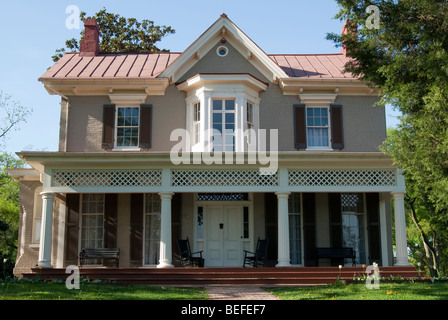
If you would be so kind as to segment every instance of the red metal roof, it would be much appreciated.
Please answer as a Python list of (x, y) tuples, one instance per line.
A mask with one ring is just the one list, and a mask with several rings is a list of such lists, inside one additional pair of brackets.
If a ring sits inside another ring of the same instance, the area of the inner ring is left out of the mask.
[(92, 57), (82, 57), (77, 53), (67, 53), (43, 74), (40, 79), (99, 79), (122, 78), (155, 78), (173, 62), (181, 53), (176, 53), (160, 52), (158, 53), (126, 54), (102, 54)]
[[(124, 78), (132, 79), (155, 78), (162, 72), (182, 54), (181, 53), (159, 52), (160, 53), (120, 54), (102, 54), (92, 57), (82, 57), (77, 53), (67, 53), (43, 74), (40, 79), (101, 79)], [(343, 74), (344, 65), (349, 60), (344, 54), (270, 54), (269, 57), (278, 65), (282, 68), (289, 77), (308, 78), (331, 78), (336, 79), (353, 78), (350, 74)]]
[(276, 54), (272, 55), (268, 55), (275, 63), (281, 67), (288, 76), (292, 77), (315, 78), (330, 78), (337, 79), (352, 78), (353, 75), (343, 72), (344, 66), (349, 60), (349, 58), (343, 54)]

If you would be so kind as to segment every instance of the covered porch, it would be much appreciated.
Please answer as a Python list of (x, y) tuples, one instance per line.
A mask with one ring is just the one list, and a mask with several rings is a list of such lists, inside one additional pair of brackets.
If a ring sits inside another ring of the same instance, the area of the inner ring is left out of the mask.
[[(356, 246), (358, 265), (376, 263), (382, 266), (408, 266), (404, 209), (404, 178), (399, 169), (392, 166), (390, 159), (380, 153), (279, 153), (277, 170), (271, 174), (261, 174), (257, 165), (246, 163), (229, 165), (209, 165), (203, 164), (173, 165), (168, 154), (132, 154), (128, 153), (92, 154), (32, 152), (20, 155), (41, 174), (42, 187), (38, 191), (42, 198), (41, 207), (40, 234), (37, 265), (42, 268), (62, 268), (77, 263), (79, 252), (87, 243), (105, 247), (120, 247), (120, 268), (169, 268), (178, 266), (177, 238), (189, 238), (194, 251), (204, 251), (205, 267), (241, 267), (243, 250), (253, 250), (258, 237), (270, 239), (269, 255), (270, 267), (294, 267), (327, 266), (344, 261), (316, 260), (315, 247)], [(396, 252), (392, 251), (391, 214), (395, 217)], [(358, 238), (350, 239), (344, 238), (344, 233), (358, 231)], [(84, 237), (86, 231), (96, 231), (94, 238)], [(394, 213), (390, 212), (389, 200), (394, 199)], [(355, 225), (343, 222), (344, 214), (347, 221), (357, 221)]]

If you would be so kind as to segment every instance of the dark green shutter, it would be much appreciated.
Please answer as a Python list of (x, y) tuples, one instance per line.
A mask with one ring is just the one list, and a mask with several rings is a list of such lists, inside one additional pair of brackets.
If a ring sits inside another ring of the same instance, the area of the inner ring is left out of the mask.
[(103, 131), (102, 148), (109, 149), (115, 148), (114, 147), (115, 125), (115, 105), (113, 104), (107, 104), (103, 106)]
[(368, 229), (369, 251), (369, 255), (368, 259), (370, 264), (375, 262), (381, 265), (381, 235), (380, 231), (379, 208), (379, 193), (366, 193), (366, 201), (367, 217)]
[(343, 149), (344, 147), (343, 130), (343, 122), (342, 105), (331, 105), (330, 107), (331, 123), (331, 131), (332, 136), (331, 138), (332, 144), (332, 148), (335, 149)]
[(172, 258), (173, 262), (180, 260), (179, 252), (177, 244), (177, 239), (181, 239), (181, 219), (182, 197), (182, 193), (175, 193), (172, 198), (171, 202), (171, 206), (172, 232)]
[(117, 247), (117, 202), (118, 194), (105, 194), (104, 221), (105, 219), (105, 238), (104, 240), (106, 248), (113, 248)]
[(66, 263), (71, 264), (78, 265), (78, 257), (79, 253), (78, 244), (79, 225), (80, 203), (80, 194), (70, 194), (66, 194), (67, 219), (66, 222), (66, 251), (65, 249), (66, 257)]
[(273, 193), (264, 193), (265, 221), (265, 235), (269, 238), (268, 261), (268, 266), (273, 266), (277, 263), (278, 255), (278, 211), (277, 196)]
[(305, 266), (317, 266), (316, 253), (316, 233), (315, 200), (315, 193), (302, 193), (303, 207), (303, 219), (304, 227), (303, 225), (304, 239), (304, 262)]
[(304, 149), (307, 147), (306, 134), (306, 125), (305, 104), (294, 104), (293, 107), (294, 134), (294, 147), (297, 149)]
[(147, 149), (151, 148), (152, 128), (152, 105), (148, 104), (142, 104), (140, 107), (140, 140), (139, 144), (140, 148)]
[(144, 203), (143, 194), (131, 194), (131, 206), (130, 229), (130, 252), (131, 266), (142, 266), (143, 250), (143, 205)]

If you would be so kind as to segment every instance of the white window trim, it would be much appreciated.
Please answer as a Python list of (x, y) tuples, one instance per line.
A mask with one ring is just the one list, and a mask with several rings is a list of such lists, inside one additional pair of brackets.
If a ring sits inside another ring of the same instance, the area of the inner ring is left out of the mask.
[[(226, 91), (205, 91), (201, 90), (193, 96), (186, 99), (187, 105), (186, 128), (190, 129), (190, 138), (191, 144), (190, 148), (192, 152), (212, 152), (213, 105), (213, 100), (235, 100), (235, 129), (234, 133), (235, 137), (235, 152), (241, 152), (249, 150), (256, 150), (257, 140), (256, 135), (249, 146), (246, 141), (247, 125), (247, 102), (253, 104), (253, 128), (256, 132), (259, 127), (259, 103), (260, 99), (252, 94), (244, 92)], [(193, 127), (194, 123), (194, 105), (200, 101), (199, 143), (194, 143), (194, 131)]]
[(248, 74), (230, 74), (226, 75), (218, 74), (199, 74), (177, 85), (178, 90), (187, 92), (186, 105), (186, 124), (185, 128), (190, 131), (189, 137), (191, 137), (193, 114), (193, 104), (199, 100), (201, 103), (200, 143), (195, 145), (189, 144), (189, 150), (193, 152), (212, 152), (211, 140), (212, 130), (212, 99), (235, 99), (235, 152), (245, 152), (248, 148), (245, 137), (245, 133), (247, 129), (246, 116), (247, 108), (246, 104), (248, 100), (254, 104), (254, 130), (258, 131), (259, 125), (259, 117), (258, 112), (260, 99), (258, 93), (267, 90), (267, 84), (259, 80)]
[[(331, 123), (330, 106), (326, 105), (310, 105), (312, 106), (307, 105), (305, 111), (306, 132), (310, 128), (327, 128), (328, 130), (328, 146), (308, 146), (308, 133), (306, 135), (306, 140), (307, 146), (306, 151), (333, 151), (333, 149), (331, 146), (332, 136), (331, 127)], [(307, 113), (308, 109), (313, 109), (315, 108), (325, 108), (327, 109), (328, 119), (328, 127), (318, 126), (309, 127), (308, 124), (307, 117)]]
[[(200, 99), (192, 104), (192, 108), (191, 135), (191, 142), (192, 146), (199, 144), (200, 144), (201, 140), (201, 125), (202, 111), (201, 113), (202, 105), (200, 101)], [(196, 120), (196, 109), (198, 105), (199, 107), (198, 113), (199, 115), (199, 120)], [(195, 130), (198, 130), (197, 134), (199, 135), (196, 142)]]
[[(140, 105), (125, 105), (121, 104), (123, 105), (116, 105), (115, 113), (115, 117), (114, 122), (115, 120), (114, 137), (114, 147), (112, 151), (139, 151), (142, 149), (139, 147), (140, 141), (140, 137), (141, 131), (140, 133), (141, 114), (141, 110)], [(138, 108), (139, 111), (138, 116), (138, 141), (137, 146), (119, 146), (117, 145), (118, 139), (117, 140), (118, 128), (118, 110), (121, 108)]]
[[(236, 118), (237, 114), (237, 110), (236, 99), (230, 98), (220, 99), (222, 98), (213, 98), (212, 100), (211, 107), (212, 119), (210, 128), (213, 129), (214, 122), (213, 121), (213, 114), (221, 114), (222, 118), (223, 124), (227, 124), (226, 120), (226, 114), (234, 114), (234, 129), (233, 134), (227, 133), (224, 128), (224, 132), (221, 132), (221, 142), (222, 148), (221, 152), (227, 152), (226, 147), (231, 146), (226, 144), (226, 138), (229, 136), (233, 136), (235, 142), (233, 146), (233, 150), (229, 150), (232, 152), (235, 152), (237, 147), (237, 143), (236, 139), (237, 135), (237, 122)], [(234, 101), (234, 110), (226, 110), (224, 101)], [(220, 101), (222, 105), (222, 110), (214, 110), (213, 107), (214, 101)], [(212, 150), (214, 148), (213, 143), (213, 132), (212, 137), (210, 141)]]

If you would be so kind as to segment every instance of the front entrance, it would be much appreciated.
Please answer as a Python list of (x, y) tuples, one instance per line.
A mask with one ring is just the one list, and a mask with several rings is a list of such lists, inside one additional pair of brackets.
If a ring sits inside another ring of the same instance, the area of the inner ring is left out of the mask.
[(242, 266), (243, 258), (242, 254), (243, 250), (244, 226), (244, 207), (240, 205), (206, 205), (204, 215), (206, 227), (205, 267), (238, 267)]

